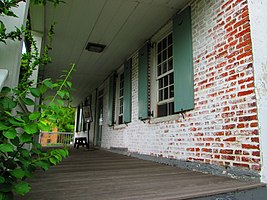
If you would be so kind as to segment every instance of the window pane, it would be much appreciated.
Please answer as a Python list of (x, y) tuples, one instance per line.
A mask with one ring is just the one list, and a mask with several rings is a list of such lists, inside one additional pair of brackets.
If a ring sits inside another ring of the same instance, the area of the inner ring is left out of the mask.
[(156, 63), (160, 64), (161, 62), (161, 54), (158, 54), (158, 62)]
[(123, 116), (119, 116), (119, 124), (122, 124), (123, 122)]
[(169, 83), (170, 85), (174, 83), (174, 75), (175, 74), (171, 73), (169, 75)]
[(168, 62), (168, 70), (174, 69), (173, 68), (173, 60), (171, 58)]
[(171, 57), (172, 55), (172, 50), (173, 50), (171, 45), (168, 49), (168, 57)]
[(163, 53), (163, 60), (164, 62), (167, 58), (167, 50), (164, 50)]
[(173, 33), (169, 34), (168, 39), (168, 45), (171, 45), (172, 43), (172, 34)]
[(172, 102), (168, 104), (168, 115), (173, 115), (174, 113), (174, 102)]
[(164, 82), (164, 87), (168, 86), (168, 76), (164, 76), (163, 78)]
[(163, 89), (161, 90), (159, 90), (159, 101), (162, 101), (163, 99)]
[(162, 73), (162, 68), (160, 64), (158, 67), (158, 75), (159, 77)]
[(167, 72), (167, 62), (164, 62), (163, 65), (163, 74)]
[(162, 43), (160, 41), (158, 44), (158, 52), (161, 52), (162, 48)]
[(170, 98), (174, 97), (174, 86), (173, 85), (169, 87), (169, 89), (170, 91), (169, 90)]
[(167, 104), (162, 104), (164, 105), (158, 105), (158, 117), (167, 116)]
[(163, 48), (164, 50), (167, 46), (167, 38), (164, 38), (163, 41)]
[(168, 99), (168, 88), (165, 88), (164, 91), (164, 100)]
[(159, 80), (159, 89), (163, 88), (163, 78), (162, 78), (160, 79)]

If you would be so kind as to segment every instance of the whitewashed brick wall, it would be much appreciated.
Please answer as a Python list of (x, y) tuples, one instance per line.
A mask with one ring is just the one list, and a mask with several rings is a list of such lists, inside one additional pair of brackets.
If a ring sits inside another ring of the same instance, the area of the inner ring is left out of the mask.
[(108, 96), (108, 80), (105, 84), (104, 111), (104, 123), (102, 139), (102, 147), (106, 148), (115, 147), (121, 147), (128, 148), (130, 152), (192, 161), (220, 165), (234, 166), (259, 171), (261, 167), (260, 162), (259, 139), (257, 113), (254, 84), (250, 29), (247, 0), (220, 0), (216, 1), (204, 0), (191, 2), (192, 12), (192, 22), (194, 70), (195, 110), (186, 113), (184, 120), (180, 114), (170, 121), (153, 123), (138, 121), (138, 57), (137, 52), (132, 55), (133, 60), (132, 75), (132, 122), (125, 127), (118, 129), (107, 126)]

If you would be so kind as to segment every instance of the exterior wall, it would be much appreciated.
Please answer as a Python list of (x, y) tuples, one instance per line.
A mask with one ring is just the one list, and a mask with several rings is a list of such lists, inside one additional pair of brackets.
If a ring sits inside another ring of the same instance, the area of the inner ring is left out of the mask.
[(267, 147), (266, 143), (267, 137), (266, 132), (267, 134), (267, 125), (266, 121), (267, 111), (267, 90), (266, 92), (267, 84), (267, 57), (266, 53), (267, 45), (266, 39), (267, 31), (266, 21), (267, 17), (266, 8), (267, 10), (267, 2), (264, 0), (252, 1), (254, 0), (249, 0), (249, 9), (251, 25), (251, 30), (253, 49), (253, 60), (254, 60), (253, 64), (255, 71), (254, 70), (255, 78), (255, 82), (257, 101), (258, 110), (259, 126), (261, 149), (262, 167), (261, 178), (263, 182), (267, 182)]
[(58, 134), (54, 133), (53, 134), (49, 133), (42, 133), (41, 136), (40, 144), (43, 146), (48, 146), (52, 144), (53, 146), (53, 144), (57, 144), (58, 141), (57, 140)]
[(221, 166), (238, 167), (247, 170), (252, 170), (258, 173), (261, 169), (258, 124), (254, 82), (250, 29), (248, 10), (248, 4), (246, 0), (223, 0), (217, 1), (201, 0), (191, 2), (192, 12), (192, 22), (194, 70), (195, 109), (186, 113), (184, 119), (180, 114), (161, 120), (154, 120), (142, 122), (138, 118), (138, 52), (132, 55), (133, 62), (132, 71), (132, 122), (126, 126), (122, 125), (112, 127), (108, 127), (108, 81), (105, 82), (104, 111), (104, 123), (101, 147), (107, 148), (116, 147), (127, 148), (130, 152), (158, 157), (164, 157), (187, 161), (193, 161)]

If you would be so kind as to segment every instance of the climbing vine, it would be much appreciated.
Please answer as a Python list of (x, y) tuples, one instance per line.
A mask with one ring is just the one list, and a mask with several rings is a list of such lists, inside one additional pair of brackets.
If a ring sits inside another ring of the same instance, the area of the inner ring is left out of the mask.
[[(18, 87), (14, 88), (4, 87), (0, 93), (0, 200), (14, 199), (14, 194), (23, 195), (30, 191), (30, 186), (26, 179), (32, 177), (34, 171), (39, 168), (45, 170), (49, 170), (50, 166), (55, 165), (68, 156), (68, 151), (66, 147), (59, 149), (53, 149), (43, 152), (41, 146), (36, 140), (40, 131), (51, 131), (51, 124), (56, 123), (65, 113), (61, 111), (70, 106), (71, 97), (70, 92), (72, 88), (71, 75), (76, 66), (72, 64), (69, 70), (64, 73), (56, 82), (48, 78), (35, 84), (30, 78), (33, 71), (40, 65), (45, 65), (51, 61), (49, 54), (49, 43), (45, 47), (43, 52), (40, 56), (31, 32), (29, 23), (24, 27), (14, 27), (14, 30), (8, 32), (4, 22), (0, 19), (0, 43), (7, 44), (7, 40), (20, 40), (23, 38), (28, 40), (30, 44), (30, 50), (22, 55), (21, 65), (21, 69)], [(0, 0), (0, 16), (11, 17), (17, 17), (12, 10), (25, 0)], [(36, 106), (34, 99), (42, 98), (50, 90), (55, 90), (54, 95), (47, 98), (46, 103)], [(56, 6), (63, 1), (57, 0), (32, 0), (31, 3), (40, 4), (52, 3)], [(52, 25), (49, 32), (49, 38), (54, 34), (54, 25)]]

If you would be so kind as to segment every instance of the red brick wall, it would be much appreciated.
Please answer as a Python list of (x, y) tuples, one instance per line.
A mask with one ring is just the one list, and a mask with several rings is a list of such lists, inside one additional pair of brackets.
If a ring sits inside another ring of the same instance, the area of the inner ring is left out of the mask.
[[(203, 37), (205, 42), (194, 41), (195, 55), (195, 91), (196, 95), (195, 101), (196, 109), (194, 115), (204, 115), (210, 119), (204, 123), (210, 126), (205, 129), (202, 125), (198, 126), (198, 123), (193, 123), (194, 128), (193, 132), (197, 140), (201, 141), (202, 148), (189, 148), (187, 149), (201, 154), (203, 158), (198, 158), (190, 157), (189, 160), (200, 160), (207, 163), (217, 163), (221, 165), (228, 165), (239, 166), (257, 170), (260, 170), (260, 159), (257, 114), (252, 61), (252, 50), (247, 0), (230, 0), (226, 1), (206, 1), (210, 12), (206, 11), (206, 16), (201, 19), (193, 18), (194, 30), (194, 38)], [(197, 16), (197, 10), (194, 10)]]
[[(120, 129), (114, 129), (107, 126), (107, 112), (105, 112), (102, 142), (102, 147), (127, 147), (129, 151), (161, 157), (165, 157), (226, 166), (234, 166), (246, 169), (260, 170), (260, 157), (257, 112), (254, 85), (250, 29), (247, 0), (202, 0), (200, 1), (192, 1), (192, 22), (194, 69), (195, 109), (186, 113), (184, 120), (180, 114), (161, 122), (144, 123), (138, 120), (138, 99), (137, 95), (138, 85), (138, 74), (137, 70), (138, 58), (137, 53), (133, 54), (132, 97), (132, 123)], [(108, 82), (105, 82), (104, 111), (108, 110)]]

